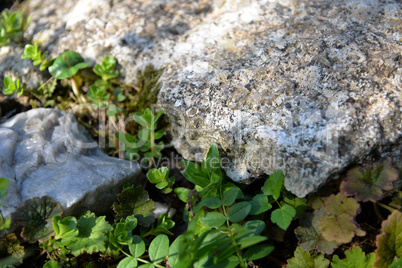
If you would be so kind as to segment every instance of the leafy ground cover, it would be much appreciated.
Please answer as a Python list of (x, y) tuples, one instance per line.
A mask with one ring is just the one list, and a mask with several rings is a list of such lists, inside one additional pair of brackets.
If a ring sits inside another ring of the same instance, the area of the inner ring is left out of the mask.
[[(109, 55), (92, 67), (75, 51), (67, 51), (53, 59), (40, 49), (40, 44), (25, 44), (21, 34), (29, 21), (22, 13), (3, 11), (0, 23), (0, 37), (4, 46), (13, 42), (26, 46), (22, 58), (30, 60), (50, 77), (37, 88), (29, 90), (18, 78), (4, 77), (3, 94), (14, 96), (17, 101), (28, 100), (29, 108), (52, 107), (73, 112), (74, 105), (86, 103), (89, 107), (80, 119), (95, 137), (103, 137), (111, 146), (106, 151), (113, 156), (118, 156), (141, 163), (149, 180), (142, 186), (125, 185), (120, 193), (116, 193), (116, 199), (108, 215), (96, 215), (90, 211), (83, 214), (64, 217), (60, 205), (48, 196), (28, 200), (9, 218), (1, 217), (0, 267), (28, 266), (35, 267), (268, 267), (402, 267), (402, 192), (393, 188), (400, 175), (390, 159), (378, 159), (369, 165), (352, 167), (339, 180), (331, 182), (316, 193), (303, 198), (296, 197), (285, 189), (283, 183), (286, 178), (281, 170), (247, 185), (231, 182), (221, 167), (218, 145), (212, 144), (203, 162), (196, 163), (182, 159), (178, 166), (175, 161), (159, 162), (162, 157), (173, 158), (178, 154), (171, 148), (164, 148), (167, 138), (164, 131), (163, 111), (152, 112), (150, 108), (160, 87), (158, 80), (163, 71), (149, 66), (138, 73), (138, 81), (135, 89), (119, 84), (116, 60)], [(156, 218), (154, 213), (156, 201), (168, 204), (170, 210)], [(8, 178), (0, 178), (0, 200), (7, 195)], [(131, 118), (133, 123), (123, 128), (118, 123), (118, 117)], [(99, 128), (99, 118), (107, 122), (108, 129)], [(14, 232), (7, 232), (12, 223), (19, 226)]]

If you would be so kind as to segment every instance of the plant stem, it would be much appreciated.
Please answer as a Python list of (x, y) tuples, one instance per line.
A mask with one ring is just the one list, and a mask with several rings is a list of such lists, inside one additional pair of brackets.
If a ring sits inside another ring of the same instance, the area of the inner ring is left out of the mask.
[(376, 203), (383, 208), (386, 209), (392, 213), (395, 209), (396, 211), (396, 209), (390, 206), (384, 204), (380, 202)]
[(77, 98), (80, 103), (85, 103), (86, 101), (86, 99), (82, 95), (78, 86), (78, 84), (76, 80), (73, 75), (70, 80), (72, 88), (74, 94)]

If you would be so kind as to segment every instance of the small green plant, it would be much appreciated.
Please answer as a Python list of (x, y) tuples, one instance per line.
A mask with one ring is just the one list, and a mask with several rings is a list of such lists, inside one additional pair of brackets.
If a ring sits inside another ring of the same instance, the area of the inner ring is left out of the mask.
[(72, 51), (65, 51), (56, 58), (48, 69), (50, 73), (57, 79), (69, 79), (74, 94), (78, 101), (79, 102), (86, 102), (86, 100), (82, 94), (79, 84), (75, 76), (77, 72), (81, 69), (87, 68), (89, 65), (89, 63), (84, 61), (80, 54)]
[(138, 158), (140, 151), (143, 155), (144, 159), (149, 166), (153, 165), (154, 158), (159, 158), (162, 156), (161, 151), (164, 147), (163, 141), (156, 143), (156, 140), (162, 138), (164, 134), (164, 130), (157, 130), (157, 122), (163, 113), (163, 111), (159, 111), (155, 116), (152, 112), (148, 107), (143, 113), (137, 113), (133, 115), (134, 120), (144, 128), (138, 132), (138, 139), (130, 134), (120, 133), (115, 134), (118, 139), (122, 145), (121, 149), (126, 152), (126, 159), (132, 160), (134, 158)]
[(6, 9), (1, 12), (0, 23), (0, 46), (8, 45), (11, 41), (18, 42), (22, 41), (23, 34), (26, 29), (31, 17), (26, 18), (22, 13), (18, 11), (16, 12), (10, 13), (10, 11)]
[(49, 58), (46, 57), (47, 52), (43, 53), (41, 52), (43, 51), (39, 50), (38, 43), (33, 44), (35, 45), (28, 44), (25, 46), (23, 56), (22, 54), (21, 59), (30, 59), (33, 61), (33, 65), (35, 66), (40, 65), (40, 71), (43, 71), (49, 67), (52, 63), (53, 59)]
[(17, 78), (14, 80), (11, 78), (5, 75), (3, 83), (4, 81), (3, 93), (6, 95), (10, 95), (14, 93), (16, 91), (18, 92), (18, 96), (22, 95), (26, 87), (25, 84), (21, 84), (20, 80)]
[(96, 64), (93, 68), (94, 73), (101, 77), (103, 81), (107, 81), (114, 78), (118, 77), (119, 73), (119, 71), (118, 70), (114, 70), (116, 66), (116, 62), (117, 63), (115, 58), (111, 56), (106, 56), (103, 60), (101, 64), (102, 65)]
[(147, 177), (150, 182), (154, 184), (157, 189), (161, 190), (161, 192), (166, 194), (171, 192), (173, 188), (172, 187), (175, 181), (174, 177), (169, 177), (169, 169), (166, 167), (162, 167), (158, 169), (152, 169), (147, 172)]
[[(0, 209), (0, 218), (1, 216), (0, 223), (0, 232), (6, 232), (10, 227), (11, 223), (11, 219), (7, 217), (4, 217)], [(0, 199), (1, 199), (5, 198), (8, 194), (8, 193), (7, 189), (9, 184), (9, 180), (1, 177), (0, 180)], [(4, 202), (0, 202), (0, 206), (1, 208), (4, 204)]]

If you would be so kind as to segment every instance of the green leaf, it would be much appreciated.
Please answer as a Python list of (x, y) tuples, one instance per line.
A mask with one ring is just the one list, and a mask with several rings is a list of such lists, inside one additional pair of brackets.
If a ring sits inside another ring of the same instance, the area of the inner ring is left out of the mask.
[(59, 265), (57, 261), (51, 260), (49, 261), (47, 261), (43, 266), (43, 268), (60, 268), (63, 267)]
[(149, 247), (149, 256), (152, 262), (157, 263), (159, 263), (163, 261), (167, 256), (169, 252), (169, 240), (167, 236), (163, 234), (161, 234), (154, 238)]
[(262, 192), (266, 195), (271, 195), (276, 201), (279, 198), (283, 183), (284, 177), (283, 172), (279, 170), (272, 174), (270, 176), (265, 182), (263, 187), (262, 188)]
[(289, 205), (286, 204), (281, 207), (275, 210), (271, 213), (271, 220), (272, 222), (277, 224), (281, 229), (286, 230), (289, 226), (296, 214), (296, 212), (295, 208)]
[(173, 242), (171, 245), (169, 249), (169, 253), (168, 260), (170, 267), (177, 267), (176, 264), (178, 264), (179, 260), (179, 255), (184, 252), (183, 246), (184, 246), (186, 241), (186, 237), (183, 235), (179, 235)]
[(218, 212), (208, 212), (202, 217), (198, 220), (204, 225), (213, 228), (217, 228), (223, 225), (226, 221), (226, 217), (220, 213)]
[(114, 57), (110, 56), (107, 56), (103, 59), (102, 64), (103, 65), (95, 64), (95, 65), (93, 69), (94, 73), (101, 77), (102, 77), (102, 79), (106, 81), (113, 78), (117, 77), (119, 74), (120, 73), (116, 70), (113, 70), (116, 65), (116, 60)]
[(355, 196), (356, 200), (365, 202), (370, 201), (375, 202), (383, 198), (384, 192), (394, 189), (393, 182), (397, 180), (399, 176), (398, 170), (392, 167), (390, 157), (380, 162), (365, 166), (366, 167), (357, 166), (349, 171), (345, 180), (340, 184), (340, 191), (346, 195), (351, 196)]
[(242, 257), (248, 261), (250, 261), (260, 259), (265, 257), (271, 253), (273, 251), (274, 247), (273, 245), (267, 244), (259, 244), (247, 249)]
[(288, 260), (287, 268), (327, 268), (329, 264), (329, 260), (325, 259), (324, 255), (320, 254), (316, 257), (312, 257), (309, 253), (309, 252), (300, 247), (297, 247), (294, 254), (295, 256), (292, 258)]
[(145, 244), (141, 237), (137, 235), (134, 235), (132, 238), (132, 242), (129, 246), (130, 253), (135, 257), (141, 257), (145, 252)]
[(118, 268), (133, 268), (138, 267), (138, 263), (136, 258), (134, 257), (128, 256), (130, 257), (126, 257), (120, 261), (117, 267)]
[(250, 202), (251, 208), (249, 215), (257, 215), (267, 211), (272, 208), (272, 206), (269, 202), (268, 204), (268, 199), (266, 195), (262, 194), (257, 194), (259, 195), (255, 195)]
[(263, 221), (259, 220), (253, 220), (245, 222), (242, 226), (243, 229), (247, 229), (249, 231), (248, 235), (258, 235), (264, 230), (266, 225), (265, 224)]
[(222, 201), (219, 199), (215, 197), (208, 197), (210, 198), (206, 198), (201, 201), (203, 205), (204, 206), (211, 209), (216, 209), (222, 206)]
[(293, 194), (290, 198), (290, 196), (285, 196), (283, 200), (283, 201), (292, 206), (296, 209), (296, 217), (301, 217), (306, 209), (307, 209), (307, 204), (306, 206), (307, 200), (306, 198), (302, 198), (294, 197)]
[(216, 144), (213, 143), (210, 148), (207, 154), (206, 161), (205, 159), (206, 164), (209, 174), (210, 175), (214, 173), (219, 176), (221, 176), (222, 175), (220, 158), (219, 156), (219, 152)]
[(331, 267), (334, 268), (342, 268), (346, 267), (361, 268), (373, 268), (373, 263), (375, 259), (375, 253), (370, 253), (367, 257), (365, 254), (359, 246), (345, 252), (346, 258), (341, 260), (339, 258), (337, 255), (334, 255), (332, 260)]
[(319, 209), (314, 211), (314, 215), (312, 218), (310, 214), (306, 213), (300, 226), (295, 229), (295, 234), (299, 241), (301, 247), (307, 250), (311, 250), (315, 249), (324, 254), (332, 254), (339, 245), (337, 242), (333, 241), (330, 242), (324, 239), (318, 227), (318, 222), (322, 217), (326, 215), (325, 210), (323, 209)]
[(236, 199), (240, 198), (243, 194), (239, 188), (233, 184), (229, 183), (224, 185), (223, 196), (222, 200), (224, 206), (230, 206), (234, 203)]
[(113, 203), (113, 209), (116, 213), (116, 217), (120, 218), (124, 218), (128, 216), (135, 216), (137, 219), (139, 224), (145, 226), (149, 226), (155, 219), (153, 212), (155, 209), (155, 205), (154, 201), (150, 200), (147, 191), (142, 187), (138, 187), (134, 189), (128, 188), (123, 190), (117, 197), (118, 202)]
[(7, 76), (5, 76), (3, 82), (4, 83), (3, 92), (5, 95), (9, 95), (13, 94), (16, 90), (20, 90), (20, 81), (17, 77), (15, 81), (11, 78)]
[(77, 220), (75, 217), (71, 216), (61, 219), (61, 215), (57, 215), (53, 217), (53, 228), (56, 234), (54, 238), (56, 240), (64, 238), (69, 238), (77, 236), (79, 232), (77, 228)]
[(239, 222), (245, 219), (249, 213), (251, 209), (251, 206), (249, 202), (244, 201), (235, 204), (229, 208), (227, 214), (229, 221), (234, 222)]
[(347, 198), (343, 193), (338, 193), (336, 196), (334, 195), (329, 196), (325, 202), (325, 210), (327, 215), (324, 216), (319, 220), (318, 225), (320, 231), (324, 238), (328, 241), (335, 241), (338, 243), (348, 243), (351, 241), (355, 234), (359, 236), (364, 236), (365, 232), (359, 228), (357, 224), (354, 220), (354, 216), (355, 216), (360, 206), (354, 198)]
[(12, 222), (10, 218), (6, 217), (3, 219), (0, 218), (0, 231), (4, 231), (10, 228)]
[(62, 239), (62, 242), (67, 245), (66, 247), (71, 250), (71, 252), (75, 257), (85, 252), (92, 254), (93, 252), (106, 250), (107, 233), (113, 229), (111, 225), (105, 220), (105, 216), (96, 217), (95, 214), (88, 211), (88, 212), (80, 217), (78, 221), (77, 225), (79, 232), (77, 236), (69, 238)]
[(8, 193), (7, 189), (9, 184), (9, 180), (2, 177), (0, 177), (0, 199), (5, 198), (8, 194)]
[(182, 160), (183, 165), (185, 170), (181, 171), (181, 172), (186, 179), (196, 185), (203, 187), (205, 187), (209, 185), (210, 181), (208, 178), (206, 178), (202, 172), (200, 167), (196, 164), (192, 162), (186, 160)]
[(386, 220), (382, 222), (381, 234), (377, 235), (376, 240), (377, 249), (376, 249), (375, 253), (377, 257), (374, 264), (375, 267), (383, 268), (388, 267), (394, 262), (395, 258), (402, 258), (402, 214), (399, 210), (395, 210), (390, 214)]
[(397, 261), (393, 262), (389, 268), (402, 268), (402, 258), (399, 258)]
[(218, 196), (218, 189), (222, 182), (222, 177), (218, 175), (215, 173), (213, 173), (210, 177), (210, 183), (200, 191), (199, 190), (199, 194), (202, 198), (213, 197)]
[(188, 188), (182, 187), (178, 187), (174, 189), (174, 191), (180, 200), (186, 203), (188, 202), (188, 195), (190, 190)]
[(25, 201), (23, 206), (19, 207), (12, 215), (12, 219), (24, 227), (21, 236), (25, 239), (31, 242), (37, 241), (42, 242), (47, 241), (54, 233), (52, 222), (52, 218), (57, 215), (61, 215), (62, 211), (61, 207), (59, 203), (54, 201), (50, 196), (44, 196), (40, 198), (36, 197)]
[(83, 69), (88, 67), (90, 63), (84, 61), (80, 54), (72, 51), (65, 51), (56, 58), (53, 63), (48, 69), (49, 71), (55, 78), (60, 79), (70, 78), (71, 77), (77, 73), (79, 69)]

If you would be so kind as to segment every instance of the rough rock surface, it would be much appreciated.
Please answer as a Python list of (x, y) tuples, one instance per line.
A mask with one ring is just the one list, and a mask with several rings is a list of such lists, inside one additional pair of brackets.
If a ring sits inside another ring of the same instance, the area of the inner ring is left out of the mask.
[[(228, 175), (236, 181), (246, 181), (260, 175), (273, 173), (276, 169), (282, 169), (286, 175), (285, 185), (288, 190), (301, 197), (313, 191), (350, 165), (375, 158), (372, 154), (392, 156), (396, 166), (401, 163), (402, 124), (401, 120), (402, 102), (402, 31), (402, 4), (398, 1), (361, 0), (357, 1), (254, 1), (230, 10), (194, 29), (180, 45), (183, 49), (165, 73), (163, 87), (159, 95), (159, 103), (169, 117), (173, 128), (174, 145), (185, 158), (203, 158), (211, 143), (216, 141), (222, 148), (225, 156), (230, 160), (226, 165)], [(399, 149), (390, 152), (391, 147)]]
[(66, 48), (80, 52), (87, 61), (99, 61), (105, 56), (114, 55), (121, 66), (122, 81), (129, 85), (135, 83), (135, 73), (150, 62), (159, 67), (166, 66), (159, 103), (169, 117), (172, 127), (173, 146), (186, 158), (201, 160), (211, 143), (216, 142), (222, 147), (221, 153), (229, 160), (225, 163), (228, 175), (235, 180), (245, 182), (253, 178), (281, 169), (286, 173), (286, 188), (299, 196), (304, 196), (337, 175), (350, 165), (389, 155), (397, 166), (401, 167), (401, 127), (402, 4), (397, 0), (280, 0), (176, 1), (82, 0), (30, 0), (22, 3), (33, 18), (27, 32), (55, 57)]
[(109, 210), (111, 203), (115, 199), (115, 194), (119, 192), (124, 181), (128, 181), (132, 183), (138, 183), (141, 178), (141, 169), (138, 165), (128, 161), (107, 156), (92, 139), (83, 127), (79, 125), (72, 115), (59, 110), (39, 108), (19, 114), (0, 125), (0, 177), (4, 177), (9, 179), (8, 195), (5, 199), (5, 204), (2, 208), (2, 212), (5, 216), (11, 213), (27, 199), (48, 195), (61, 204), (65, 214), (78, 214), (89, 209), (99, 214)]

